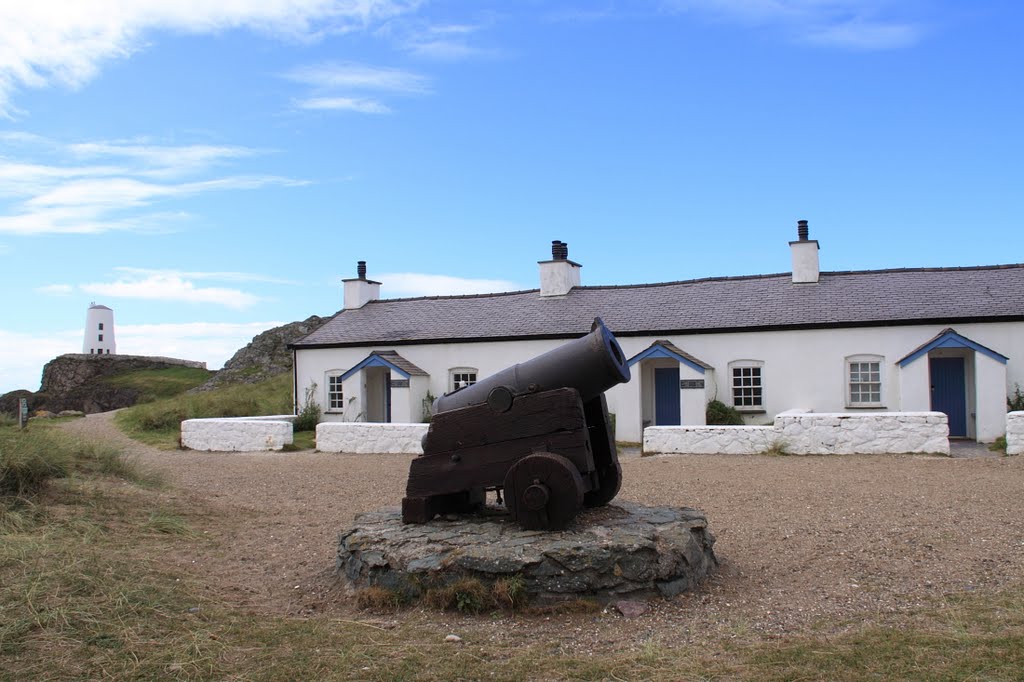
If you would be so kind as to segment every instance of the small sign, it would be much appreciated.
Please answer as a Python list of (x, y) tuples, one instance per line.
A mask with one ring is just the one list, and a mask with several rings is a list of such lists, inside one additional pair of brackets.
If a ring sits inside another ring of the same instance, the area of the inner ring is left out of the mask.
[(705, 389), (705, 384), (703, 379), (697, 379), (695, 380), (680, 380), (680, 389)]
[(409, 379), (393, 379), (390, 383), (391, 388), (409, 388)]
[(19, 398), (19, 408), (18, 412), (19, 416), (19, 428), (23, 428), (26, 426), (28, 419), (28, 400), (25, 398)]

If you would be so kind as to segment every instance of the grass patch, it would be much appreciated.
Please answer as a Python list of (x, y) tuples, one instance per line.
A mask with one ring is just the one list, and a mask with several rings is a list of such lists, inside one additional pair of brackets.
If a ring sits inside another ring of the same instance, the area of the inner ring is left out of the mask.
[(206, 382), (215, 373), (204, 369), (188, 367), (168, 367), (170, 368), (131, 371), (105, 378), (102, 383), (121, 388), (131, 388), (139, 392), (139, 402), (150, 402), (179, 395)]
[(1005, 456), (1007, 453), (1007, 438), (1005, 434), (995, 439), (995, 441), (988, 446), (988, 451), (999, 452)]
[(126, 434), (145, 443), (166, 449), (173, 449), (179, 446), (180, 432), (180, 423), (187, 419), (292, 414), (292, 379), (290, 374), (283, 374), (267, 381), (255, 384), (236, 384), (205, 392), (179, 395), (171, 398), (134, 406), (118, 412), (114, 420)]

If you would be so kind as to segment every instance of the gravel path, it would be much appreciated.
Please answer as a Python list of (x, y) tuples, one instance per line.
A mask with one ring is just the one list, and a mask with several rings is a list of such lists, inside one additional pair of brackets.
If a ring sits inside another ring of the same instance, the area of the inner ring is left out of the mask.
[[(722, 567), (700, 592), (654, 603), (648, 613), (636, 619), (569, 615), (550, 619), (516, 617), (471, 620), (407, 609), (401, 616), (441, 627), (464, 627), (495, 641), (545, 634), (571, 647), (638, 646), (646, 641), (690, 642), (721, 636), (757, 637), (800, 632), (826, 621), (831, 631), (891, 613), (905, 612), (964, 591), (990, 591), (1024, 582), (1024, 517), (1021, 513), (1024, 458), (950, 458), (917, 456), (774, 457), (757, 456), (624, 457), (622, 498), (646, 504), (694, 506), (707, 514)], [(400, 504), (411, 457), (392, 455), (344, 455), (313, 453), (210, 453), (157, 450), (127, 439), (111, 423), (112, 412), (70, 422), (64, 428), (85, 438), (112, 441), (166, 475), (177, 493), (207, 512), (195, 523), (214, 540), (193, 556), (174, 557), (176, 564), (197, 572), (210, 589), (233, 603), (266, 612), (302, 615), (322, 613), (356, 616), (332, 575), (336, 536), (360, 512)]]

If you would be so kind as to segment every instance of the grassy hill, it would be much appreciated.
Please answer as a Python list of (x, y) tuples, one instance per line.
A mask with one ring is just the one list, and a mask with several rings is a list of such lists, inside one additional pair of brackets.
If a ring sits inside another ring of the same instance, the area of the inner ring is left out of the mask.
[(257, 384), (236, 384), (198, 393), (183, 393), (121, 410), (114, 419), (123, 431), (133, 438), (158, 447), (170, 448), (177, 447), (180, 434), (180, 422), (187, 419), (292, 414), (292, 374), (281, 374), (273, 378)]

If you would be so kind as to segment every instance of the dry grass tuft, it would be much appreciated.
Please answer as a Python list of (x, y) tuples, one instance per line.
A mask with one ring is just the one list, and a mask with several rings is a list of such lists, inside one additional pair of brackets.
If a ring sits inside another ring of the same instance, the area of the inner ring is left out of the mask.
[(393, 611), (398, 609), (403, 603), (402, 595), (395, 591), (384, 588), (374, 586), (359, 590), (356, 594), (356, 602), (359, 609), (371, 611)]

